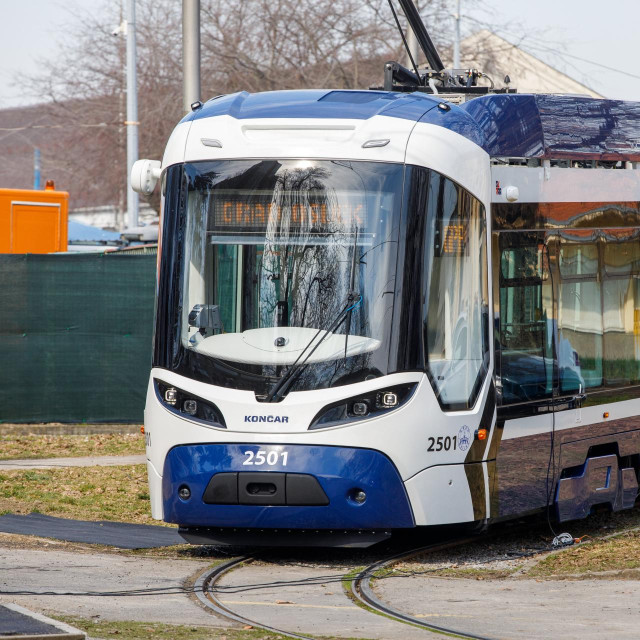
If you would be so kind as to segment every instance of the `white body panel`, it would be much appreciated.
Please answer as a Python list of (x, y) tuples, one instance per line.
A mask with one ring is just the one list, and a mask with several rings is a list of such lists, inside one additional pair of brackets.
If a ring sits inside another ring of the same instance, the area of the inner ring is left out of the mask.
[(474, 515), (469, 485), (465, 472), (464, 466), (460, 464), (431, 466), (407, 481), (405, 485), (411, 503), (413, 508), (416, 525), (437, 525), (461, 522), (474, 521)]
[[(404, 162), (407, 139), (416, 122), (385, 116), (375, 116), (367, 120), (335, 119), (327, 120), (295, 118), (295, 120), (279, 118), (239, 120), (227, 115), (193, 120), (183, 158), (173, 159), (171, 163), (186, 161), (213, 160), (235, 158), (346, 158), (357, 160)], [(382, 147), (365, 148), (361, 145), (373, 139), (388, 139), (389, 143)], [(220, 142), (221, 148), (207, 147), (202, 142), (203, 138), (214, 138)]]
[(490, 159), (488, 154), (475, 144), (462, 136), (437, 125), (418, 123), (412, 133), (407, 146), (406, 163), (431, 168), (455, 181), (470, 192), (481, 201), (488, 212), (490, 199)]
[(507, 203), (507, 187), (512, 186), (518, 187), (519, 192), (518, 202), (528, 203), (543, 202), (619, 202), (640, 200), (640, 173), (638, 169), (634, 169), (591, 169), (545, 167), (533, 168), (520, 166), (493, 166), (490, 170), (494, 188), (496, 181), (500, 182), (502, 194), (496, 194), (496, 189), (492, 188), (491, 199), (494, 203)]

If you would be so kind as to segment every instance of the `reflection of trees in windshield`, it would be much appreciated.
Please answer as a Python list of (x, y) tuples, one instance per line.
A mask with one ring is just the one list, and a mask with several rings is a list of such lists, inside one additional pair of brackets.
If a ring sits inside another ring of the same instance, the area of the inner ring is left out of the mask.
[(349, 274), (343, 265), (349, 261), (350, 236), (355, 230), (352, 219), (342, 220), (341, 205), (346, 211), (348, 204), (327, 183), (331, 172), (318, 166), (306, 169), (299, 168), (279, 170), (274, 187), (266, 230), (261, 264), (257, 265), (258, 269), (256, 285), (259, 291), (260, 326), (264, 327), (285, 324), (292, 326), (320, 327), (323, 319), (336, 313), (345, 298), (349, 285)]
[[(295, 389), (327, 387), (346, 377), (353, 382), (386, 371), (394, 294), (395, 259), (404, 168), (400, 165), (344, 161), (272, 160), (240, 160), (187, 164), (188, 188), (187, 260), (184, 268), (183, 345), (191, 351), (191, 357), (204, 367), (207, 358), (223, 360), (225, 369), (250, 376), (242, 383), (252, 387), (251, 376), (280, 377), (287, 367), (275, 362), (280, 357), (294, 358), (315, 332), (332, 327), (332, 334), (348, 334), (327, 351), (327, 360), (310, 362), (295, 382)], [(196, 304), (218, 306), (222, 327), (200, 330), (187, 324), (187, 314)], [(278, 326), (289, 327), (281, 334), (288, 344), (283, 351), (275, 351), (273, 333), (259, 330)], [(358, 344), (371, 346), (369, 339), (378, 345), (369, 351), (357, 352)], [(226, 351), (224, 345), (236, 339), (239, 351)], [(347, 314), (349, 295), (359, 304)], [(232, 352), (246, 358), (242, 361), (224, 357)], [(295, 327), (315, 330), (311, 333), (291, 331)]]

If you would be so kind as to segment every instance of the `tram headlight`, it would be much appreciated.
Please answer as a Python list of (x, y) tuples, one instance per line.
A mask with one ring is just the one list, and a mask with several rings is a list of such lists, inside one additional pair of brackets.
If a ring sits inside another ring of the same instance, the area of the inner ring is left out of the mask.
[(177, 390), (172, 387), (168, 387), (164, 392), (164, 401), (171, 406), (175, 406), (177, 399)]
[(191, 415), (196, 415), (198, 408), (197, 402), (192, 399), (188, 399), (183, 402), (183, 410), (187, 413)]
[(353, 403), (351, 410), (354, 416), (366, 416), (369, 412), (369, 404), (365, 401), (358, 401)]
[(165, 408), (179, 416), (197, 420), (219, 428), (226, 428), (226, 424), (221, 412), (215, 404), (211, 402), (191, 394), (157, 379), (154, 379), (154, 384), (156, 395)]
[(410, 399), (417, 387), (417, 383), (408, 383), (385, 388), (381, 390), (377, 390), (342, 400), (324, 407), (315, 417), (312, 421), (309, 430), (325, 428), (349, 423), (382, 415), (399, 408)]

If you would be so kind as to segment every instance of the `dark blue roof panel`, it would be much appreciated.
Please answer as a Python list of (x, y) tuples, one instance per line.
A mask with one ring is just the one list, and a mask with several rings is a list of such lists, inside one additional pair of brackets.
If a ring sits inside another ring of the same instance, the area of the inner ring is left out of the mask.
[(477, 98), (465, 103), (460, 107), (476, 121), (483, 132), (485, 149), (492, 157), (524, 157), (616, 160), (623, 159), (637, 161), (640, 157), (640, 103), (563, 95), (494, 94)]
[(310, 90), (299, 91), (277, 91), (252, 94), (244, 92), (218, 97), (209, 101), (200, 109), (185, 116), (184, 121), (228, 114), (238, 119), (261, 118), (329, 118), (368, 119), (375, 115), (383, 115), (417, 121), (427, 111), (437, 105), (439, 101), (428, 95), (416, 93), (408, 94), (378, 91)]

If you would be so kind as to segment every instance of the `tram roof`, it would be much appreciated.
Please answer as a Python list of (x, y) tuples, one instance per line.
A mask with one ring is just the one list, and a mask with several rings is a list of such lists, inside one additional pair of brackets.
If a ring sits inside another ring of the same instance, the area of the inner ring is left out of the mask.
[(420, 93), (406, 93), (364, 90), (292, 90), (255, 93), (242, 92), (217, 97), (205, 103), (203, 107), (186, 116), (184, 120), (203, 118), (222, 115), (229, 115), (238, 119), (263, 118), (299, 118), (368, 119), (376, 115), (385, 115), (417, 121), (427, 111), (437, 105), (440, 101), (432, 96)]
[(478, 124), (483, 133), (483, 147), (492, 157), (557, 158), (614, 160), (640, 160), (640, 103), (578, 96), (538, 94), (493, 94), (470, 100), (461, 106)]
[(410, 93), (352, 90), (299, 90), (255, 93), (242, 92), (218, 97), (208, 101), (203, 107), (187, 115), (183, 121), (226, 115), (239, 119), (275, 118), (284, 119), (306, 118), (321, 119), (366, 119), (381, 115), (434, 124), (455, 131), (481, 146), (491, 157), (587, 159), (640, 161), (640, 103), (569, 95), (525, 94), (491, 94), (471, 99), (459, 106), (452, 105), (449, 111), (433, 108), (443, 101), (442, 97), (416, 92)]

